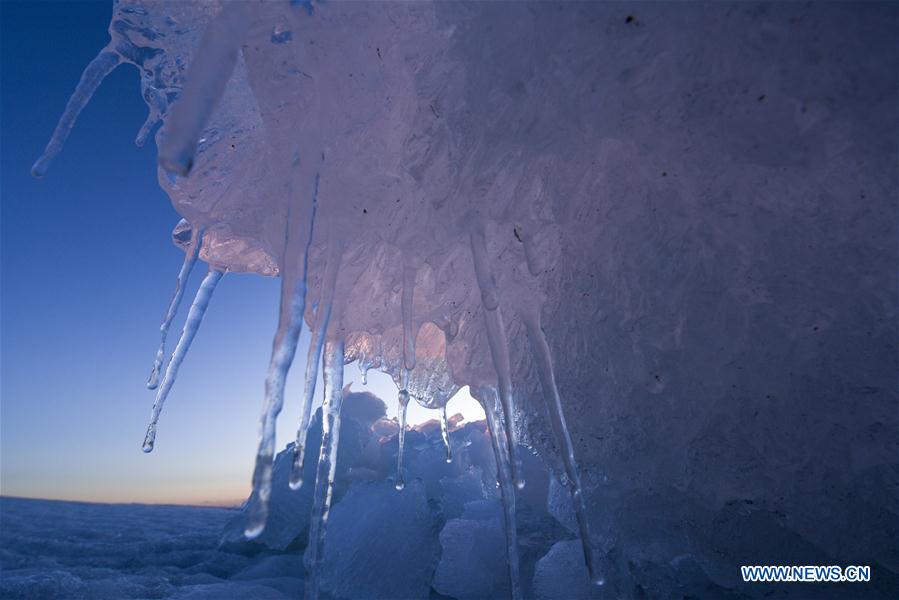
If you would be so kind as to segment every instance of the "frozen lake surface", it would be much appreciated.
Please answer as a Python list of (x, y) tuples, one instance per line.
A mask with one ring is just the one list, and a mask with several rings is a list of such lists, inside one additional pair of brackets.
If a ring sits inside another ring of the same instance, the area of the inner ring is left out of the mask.
[[(302, 570), (299, 556), (276, 557), (273, 561), (261, 554), (252, 557), (216, 549), (223, 527), (236, 513), (237, 509), (127, 504), (97, 504), (11, 498), (3, 497), (0, 501), (0, 598), (117, 598), (295, 598), (301, 596)], [(296, 577), (284, 577), (293, 571)], [(292, 570), (289, 561), (296, 562)]]

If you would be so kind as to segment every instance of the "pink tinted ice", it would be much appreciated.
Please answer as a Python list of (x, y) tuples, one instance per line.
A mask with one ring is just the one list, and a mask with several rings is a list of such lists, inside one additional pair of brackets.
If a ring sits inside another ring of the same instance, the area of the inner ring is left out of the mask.
[[(403, 399), (442, 410), (453, 393), (466, 384), (477, 390), (488, 409), (506, 509), (511, 589), (519, 595), (513, 488), (524, 486), (517, 454), (517, 388), (534, 386), (514, 379), (524, 371), (516, 361), (534, 361), (578, 517), (588, 567), (595, 563), (576, 466), (553, 374), (552, 358), (538, 319), (545, 299), (557, 294), (542, 277), (558, 261), (560, 244), (554, 215), (579, 210), (590, 198), (567, 183), (584, 179), (582, 166), (572, 159), (600, 124), (600, 112), (566, 110), (572, 94), (560, 81), (583, 86), (601, 57), (587, 32), (572, 26), (589, 7), (573, 4), (564, 13), (545, 5), (367, 2), (319, 4), (311, 12), (286, 2), (159, 2), (124, 0), (115, 4), (110, 43), (89, 66), (35, 171), (40, 175), (60, 148), (77, 115), (106, 74), (121, 62), (139, 66), (150, 115), (137, 137), (141, 143), (158, 120), (159, 182), (195, 231), (204, 231), (198, 253), (211, 269), (185, 327), (186, 344), (178, 343), (150, 424), (154, 436), (158, 412), (199, 323), (194, 308), (203, 310), (221, 273), (235, 271), (282, 277), (281, 309), (266, 385), (247, 536), (258, 535), (265, 526), (275, 444), (274, 425), (285, 398), (285, 384), (303, 321), (315, 327), (295, 461), (300, 473), (317, 361), (325, 354), (327, 421), (339, 422), (341, 386), (335, 363), (359, 359), (392, 375)], [(307, 562), (311, 598), (317, 594), (315, 573), (329, 504), (337, 443), (323, 441)], [(396, 483), (402, 488), (402, 441)]]

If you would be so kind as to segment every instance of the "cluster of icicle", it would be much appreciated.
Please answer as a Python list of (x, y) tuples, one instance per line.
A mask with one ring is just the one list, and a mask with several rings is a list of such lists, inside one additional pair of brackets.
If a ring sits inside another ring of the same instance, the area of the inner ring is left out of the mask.
[[(556, 84), (544, 74), (560, 52), (559, 43), (578, 44), (577, 37), (557, 35), (581, 17), (535, 5), (397, 3), (185, 2), (123, 0), (114, 4), (110, 44), (88, 65), (46, 149), (32, 171), (41, 177), (66, 139), (78, 115), (104, 77), (122, 62), (138, 66), (149, 114), (136, 139), (141, 145), (156, 125), (161, 183), (184, 218), (173, 234), (186, 253), (161, 330), (161, 341), (147, 386), (157, 391), (143, 451), (154, 448), (159, 416), (218, 283), (228, 270), (281, 276), (280, 312), (266, 381), (259, 444), (245, 535), (257, 537), (266, 525), (275, 451), (275, 424), (285, 399), (285, 384), (304, 322), (311, 333), (290, 487), (302, 487), (306, 440), (319, 364), (324, 370), (323, 432), (315, 479), (313, 512), (305, 557), (307, 598), (318, 598), (318, 574), (334, 483), (345, 363), (389, 372), (397, 384), (400, 420), (396, 489), (403, 489), (403, 450), (406, 408), (410, 399), (443, 412), (442, 424), (450, 461), (445, 405), (463, 384), (484, 407), (493, 441), (504, 512), (512, 597), (520, 597), (514, 494), (525, 485), (517, 455), (511, 348), (527, 347), (537, 372), (579, 524), (585, 560), (594, 581), (601, 582), (590, 536), (580, 481), (555, 379), (552, 355), (539, 319), (546, 291), (541, 277), (558, 259), (559, 243), (552, 220), (550, 174), (566, 167), (554, 148), (569, 147), (582, 125), (550, 106)], [(167, 365), (165, 359), (166, 337), (198, 257), (209, 265)], [(590, 60), (586, 51), (573, 60)]]

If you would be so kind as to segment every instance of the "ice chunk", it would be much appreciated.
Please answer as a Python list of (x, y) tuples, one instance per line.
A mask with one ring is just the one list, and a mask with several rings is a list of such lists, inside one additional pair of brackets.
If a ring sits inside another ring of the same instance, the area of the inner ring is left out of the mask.
[(355, 483), (331, 512), (328, 526), (329, 530), (321, 576), (321, 587), (335, 597), (391, 600), (396, 598), (427, 599), (436, 565), (439, 548), (435, 533), (436, 524), (429, 505), (424, 485), (418, 481), (409, 481), (402, 492), (398, 493), (388, 481)]
[(440, 501), (443, 514), (445, 518), (450, 519), (461, 517), (467, 503), (482, 499), (486, 493), (483, 483), (483, 477), (480, 467), (471, 467), (459, 476), (453, 477), (446, 476), (440, 480)]
[[(440, 501), (441, 495), (441, 478), (452, 477), (462, 473), (473, 462), (472, 457), (468, 452), (459, 452), (456, 461), (447, 464), (444, 444), (441, 437), (439, 424), (432, 420), (407, 431), (405, 442), (407, 448), (404, 469), (407, 480), (419, 479), (424, 482), (429, 498)], [(454, 445), (459, 446), (467, 443), (469, 436), (460, 430), (455, 436), (451, 434)]]
[[(305, 486), (297, 490), (291, 490), (288, 484), (292, 463), (293, 445), (291, 444), (275, 458), (272, 476), (272, 491), (269, 501), (268, 526), (253, 541), (266, 547), (277, 550), (283, 550), (298, 540), (305, 541), (305, 534), (308, 529), (309, 517), (312, 506), (313, 486)], [(245, 530), (247, 526), (247, 516), (246, 509), (229, 522), (223, 533), (221, 542), (227, 547), (244, 545), (245, 540)], [(309, 442), (316, 443), (313, 458), (317, 458), (317, 443), (321, 437), (321, 423), (320, 416), (310, 425)], [(310, 460), (306, 466), (306, 477), (314, 477), (315, 462)], [(301, 562), (298, 557), (296, 566), (298, 571), (302, 570)]]
[(571, 501), (571, 497), (566, 487), (561, 484), (556, 477), (551, 477), (547, 497), (547, 511), (563, 526), (571, 533), (577, 533), (577, 523)]
[(534, 577), (534, 595), (539, 600), (583, 600), (599, 598), (602, 588), (592, 584), (584, 561), (582, 548), (579, 540), (559, 541), (551, 547), (548, 553), (537, 562)]
[[(498, 504), (494, 503), (493, 517), (478, 519), (461, 518), (448, 520), (439, 535), (442, 553), (434, 578), (433, 588), (439, 593), (462, 600), (480, 600), (486, 598), (508, 598), (510, 593), (508, 578), (497, 575), (507, 572), (503, 527)], [(483, 517), (482, 512), (474, 516)]]
[[(289, 485), (290, 474), (293, 466), (294, 448), (292, 442), (275, 458), (272, 476), (272, 493), (270, 500), (269, 526), (251, 542), (273, 550), (284, 550), (293, 545), (306, 546), (314, 485), (305, 485), (293, 491)], [(340, 425), (340, 439), (335, 478), (338, 498), (348, 484), (351, 471), (356, 467), (368, 465), (368, 459), (364, 452), (369, 442), (377, 439), (371, 429), (371, 422), (383, 414), (384, 405), (379, 399), (368, 393), (349, 393), (344, 400), (343, 415)], [(307, 436), (310, 452), (304, 467), (304, 479), (315, 482), (315, 470), (317, 466), (322, 431), (321, 408), (313, 415)], [(247, 521), (247, 507), (251, 505), (251, 498), (243, 509), (226, 527), (221, 540), (226, 547), (239, 547), (247, 544), (244, 534)], [(296, 567), (302, 570), (299, 560)]]

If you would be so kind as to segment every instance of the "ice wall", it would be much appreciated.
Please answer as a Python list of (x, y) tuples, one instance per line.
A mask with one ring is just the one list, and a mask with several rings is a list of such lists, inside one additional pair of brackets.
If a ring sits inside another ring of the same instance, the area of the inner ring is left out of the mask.
[[(330, 360), (357, 360), (390, 373), (404, 393), (432, 406), (466, 383), (498, 400), (497, 437), (504, 437), (511, 481), (522, 479), (514, 455), (516, 437), (540, 451), (570, 490), (581, 524), (571, 525), (582, 539), (592, 519), (602, 562), (615, 595), (676, 588), (685, 561), (717, 587), (739, 588), (735, 566), (782, 555), (784, 564), (814, 563), (816, 558), (871, 563), (895, 583), (899, 560), (893, 543), (897, 529), (896, 291), (897, 7), (888, 4), (346, 3), (117, 2), (109, 45), (88, 68), (35, 174), (42, 174), (92, 89), (117, 63), (137, 64), (151, 115), (138, 140), (159, 120), (160, 181), (180, 213), (203, 234), (198, 256), (217, 271), (249, 271), (283, 278), (281, 315), (266, 391), (256, 497), (266, 497), (275, 445), (266, 434), (284, 399), (283, 380), (302, 323), (310, 324)], [(573, 455), (586, 475), (583, 493)]]

